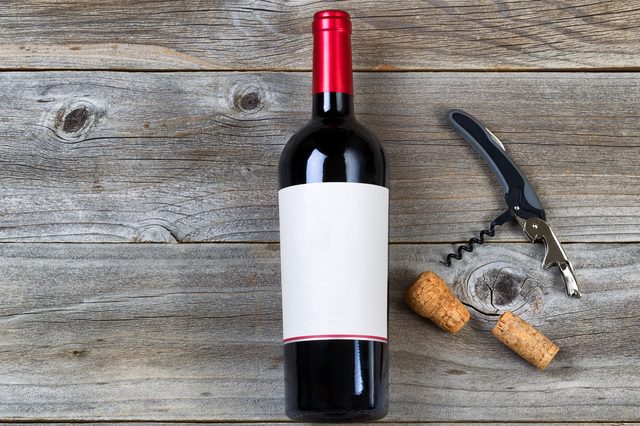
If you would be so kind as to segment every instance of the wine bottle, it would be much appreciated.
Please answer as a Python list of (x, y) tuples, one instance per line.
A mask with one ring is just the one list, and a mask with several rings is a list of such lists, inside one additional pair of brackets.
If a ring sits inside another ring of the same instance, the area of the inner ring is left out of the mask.
[(312, 117), (308, 124), (293, 135), (282, 152), (279, 168), (279, 198), (286, 414), (292, 419), (307, 421), (346, 421), (379, 419), (387, 415), (388, 405), (388, 206), (387, 169), (384, 151), (374, 136), (355, 120), (353, 109), (353, 93), (350, 38), (351, 32), (350, 16), (345, 11), (325, 10), (315, 14), (312, 27), (314, 36), (312, 98)]

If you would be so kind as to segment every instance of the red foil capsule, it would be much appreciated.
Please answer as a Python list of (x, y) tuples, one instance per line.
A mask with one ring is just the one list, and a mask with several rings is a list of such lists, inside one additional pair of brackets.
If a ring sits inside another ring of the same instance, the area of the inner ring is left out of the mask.
[(349, 13), (339, 10), (326, 10), (315, 13), (312, 26), (314, 38), (313, 65), (313, 82), (312, 86), (313, 94), (328, 92), (335, 92), (353, 94), (351, 51), (350, 37), (351, 33), (351, 23)]

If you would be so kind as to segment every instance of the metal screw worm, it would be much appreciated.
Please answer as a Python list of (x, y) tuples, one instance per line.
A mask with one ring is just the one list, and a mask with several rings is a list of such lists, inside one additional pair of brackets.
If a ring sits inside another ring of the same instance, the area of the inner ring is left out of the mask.
[(463, 251), (469, 252), (473, 252), (474, 245), (480, 245), (485, 244), (485, 236), (491, 237), (495, 236), (495, 228), (497, 224), (495, 220), (491, 222), (489, 230), (482, 230), (479, 235), (479, 238), (472, 238), (468, 241), (467, 245), (461, 245), (457, 248), (457, 252), (453, 252), (448, 254), (445, 261), (440, 261), (440, 263), (448, 267), (450, 267), (452, 263), (452, 259), (460, 260), (463, 255)]

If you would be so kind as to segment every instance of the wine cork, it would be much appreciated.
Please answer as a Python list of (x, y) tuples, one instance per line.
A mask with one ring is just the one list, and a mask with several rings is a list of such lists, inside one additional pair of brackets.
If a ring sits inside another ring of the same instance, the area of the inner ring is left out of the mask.
[(492, 330), (492, 334), (508, 347), (517, 353), (527, 361), (539, 369), (544, 370), (551, 362), (559, 350), (558, 346), (539, 331), (518, 316), (508, 311), (500, 316), (498, 322)]
[(462, 303), (454, 296), (445, 282), (437, 275), (433, 272), (429, 271), (421, 274), (418, 278), (407, 290), (405, 294), (405, 302), (419, 315), (427, 318), (434, 322), (440, 328), (455, 335), (468, 321), (470, 317), (470, 313)]

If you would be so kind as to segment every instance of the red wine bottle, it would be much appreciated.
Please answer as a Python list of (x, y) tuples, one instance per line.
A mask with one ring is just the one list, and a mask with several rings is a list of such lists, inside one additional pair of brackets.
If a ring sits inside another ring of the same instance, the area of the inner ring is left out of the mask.
[(384, 151), (374, 136), (355, 120), (353, 109), (353, 93), (350, 38), (351, 24), (349, 15), (345, 11), (327, 10), (315, 14), (312, 27), (314, 36), (312, 117), (308, 124), (294, 134), (283, 150), (279, 167), (279, 198), (286, 413), (291, 419), (307, 421), (343, 421), (380, 419), (387, 414), (388, 406), (388, 204), (387, 169)]

